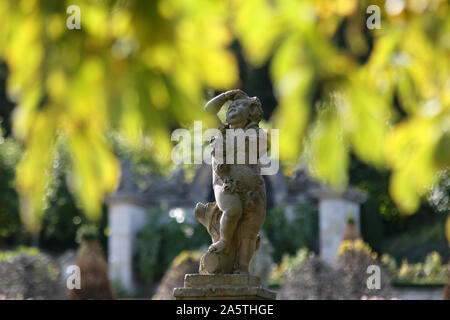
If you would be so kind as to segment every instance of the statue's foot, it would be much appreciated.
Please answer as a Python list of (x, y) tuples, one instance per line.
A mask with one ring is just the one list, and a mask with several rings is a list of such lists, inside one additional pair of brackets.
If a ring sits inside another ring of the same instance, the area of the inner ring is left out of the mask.
[(249, 271), (244, 269), (237, 269), (233, 271), (233, 274), (239, 274), (248, 275), (249, 273)]
[(210, 252), (214, 252), (219, 253), (223, 251), (226, 247), (226, 242), (222, 240), (219, 240), (211, 245), (208, 250)]

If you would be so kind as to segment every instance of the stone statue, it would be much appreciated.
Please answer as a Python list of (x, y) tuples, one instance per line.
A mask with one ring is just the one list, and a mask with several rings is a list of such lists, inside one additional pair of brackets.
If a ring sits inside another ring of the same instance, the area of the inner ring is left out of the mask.
[(206, 104), (205, 109), (216, 115), (227, 101), (231, 101), (226, 114), (226, 123), (220, 125), (215, 135), (211, 140), (212, 158), (211, 162), (215, 202), (197, 203), (195, 210), (195, 216), (206, 228), (212, 239), (212, 243), (200, 260), (199, 274), (185, 274), (184, 287), (174, 288), (173, 295), (178, 300), (230, 299), (243, 300), (271, 300), (276, 298), (276, 293), (262, 287), (260, 278), (249, 274), (249, 265), (253, 255), (259, 245), (259, 232), (265, 219), (266, 201), (265, 184), (260, 172), (259, 159), (267, 154), (267, 135), (258, 125), (263, 115), (259, 98), (250, 97), (241, 90), (230, 90), (215, 97)]
[[(221, 135), (217, 135), (211, 139), (212, 154), (213, 188), (216, 201), (205, 204), (197, 203), (195, 210), (195, 217), (207, 228), (213, 242), (206, 253), (201, 258), (199, 270), (200, 274), (248, 274), (250, 261), (259, 244), (259, 232), (265, 219), (266, 201), (265, 184), (260, 172), (258, 161), (251, 161), (251, 159), (258, 159), (267, 153), (267, 135), (258, 125), (264, 115), (258, 97), (250, 97), (239, 89), (225, 92), (210, 100), (205, 106), (205, 110), (216, 115), (227, 101), (231, 102), (226, 113), (226, 123), (219, 126)], [(244, 148), (238, 148), (228, 149), (229, 143), (235, 145), (235, 139), (227, 139), (229, 131), (235, 133), (239, 131), (245, 134), (245, 143)], [(226, 153), (234, 149), (234, 162), (229, 163)], [(243, 161), (236, 161), (239, 157), (238, 152), (245, 152)], [(249, 148), (250, 143), (256, 143), (258, 149)], [(217, 156), (220, 149), (221, 158)]]

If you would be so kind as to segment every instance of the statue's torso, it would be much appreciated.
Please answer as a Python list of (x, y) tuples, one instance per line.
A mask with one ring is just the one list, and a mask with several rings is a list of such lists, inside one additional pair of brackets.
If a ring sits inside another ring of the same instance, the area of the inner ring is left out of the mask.
[[(246, 141), (245, 145), (236, 146), (227, 150), (234, 150), (234, 162), (230, 163), (226, 163), (227, 144), (234, 143), (233, 141), (227, 141), (225, 133), (219, 140), (217, 136), (211, 141), (212, 154), (213, 188), (226, 193), (235, 193), (239, 195), (244, 202), (249, 190), (255, 196), (265, 199), (265, 188), (264, 181), (260, 173), (260, 167), (258, 161), (254, 164), (254, 160), (250, 161), (251, 157), (249, 157), (250, 153), (256, 151), (249, 148), (249, 141), (253, 139), (254, 142), (258, 143), (258, 135), (259, 127), (255, 128), (256, 135), (251, 135)], [(236, 163), (238, 158), (237, 155), (240, 152), (245, 152), (244, 163), (240, 164)], [(220, 152), (216, 151), (222, 147), (223, 157), (220, 157)]]

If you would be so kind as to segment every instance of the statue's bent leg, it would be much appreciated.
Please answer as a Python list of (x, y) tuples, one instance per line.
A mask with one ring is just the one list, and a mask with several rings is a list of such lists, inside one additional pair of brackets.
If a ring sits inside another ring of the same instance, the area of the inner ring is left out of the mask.
[(210, 246), (209, 251), (214, 252), (219, 252), (225, 249), (232, 241), (235, 230), (238, 222), (242, 216), (242, 204), (240, 199), (238, 195), (234, 194), (224, 193), (221, 187), (216, 187), (214, 188), (217, 204), (219, 208), (222, 212), (222, 216), (220, 222), (220, 239), (216, 242)]

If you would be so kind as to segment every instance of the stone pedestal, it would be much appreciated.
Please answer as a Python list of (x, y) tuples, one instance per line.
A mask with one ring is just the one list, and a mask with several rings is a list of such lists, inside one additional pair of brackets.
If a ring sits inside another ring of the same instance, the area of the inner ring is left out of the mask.
[(258, 277), (248, 275), (232, 274), (205, 275), (203, 274), (185, 274), (184, 288), (175, 288), (173, 292), (174, 297), (178, 300), (273, 300), (277, 297), (275, 292), (262, 288), (260, 280)]

